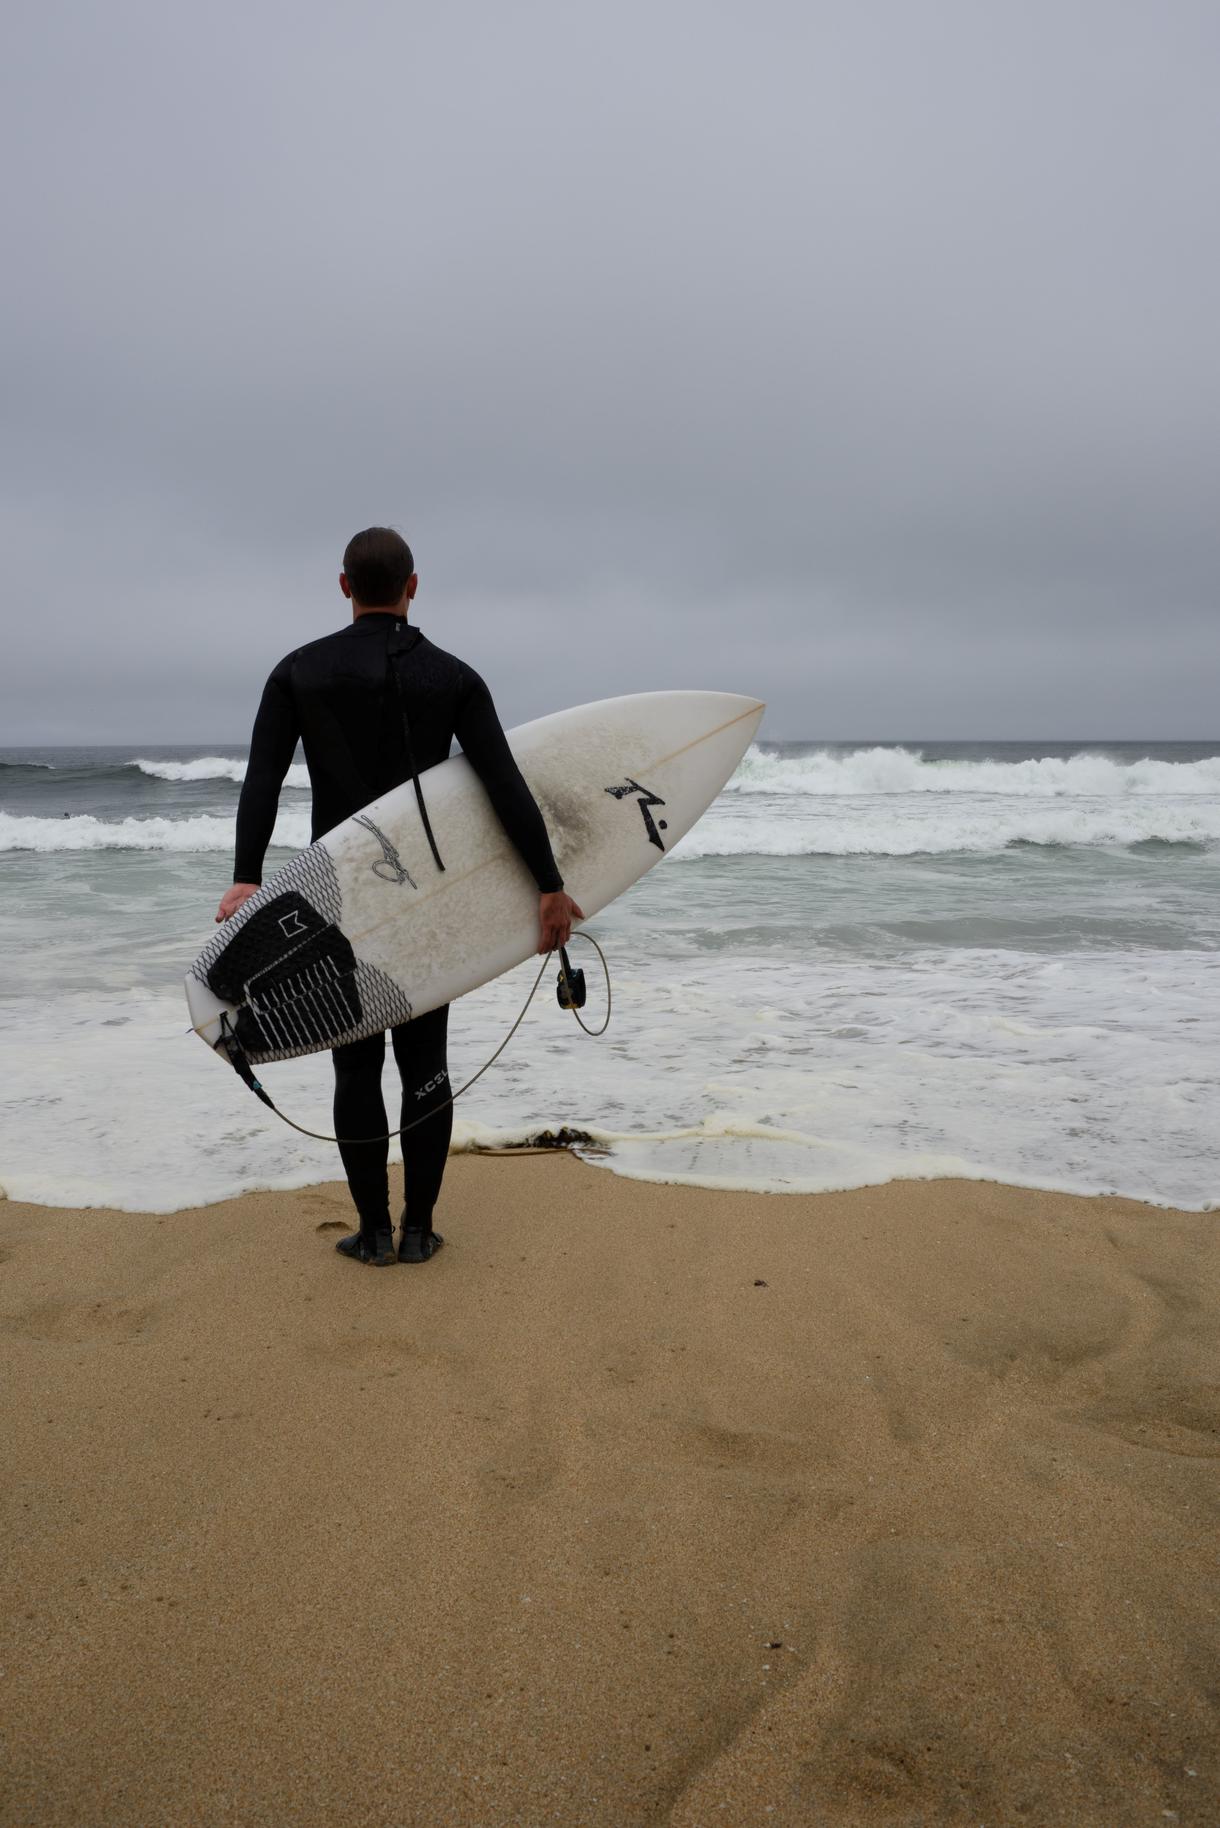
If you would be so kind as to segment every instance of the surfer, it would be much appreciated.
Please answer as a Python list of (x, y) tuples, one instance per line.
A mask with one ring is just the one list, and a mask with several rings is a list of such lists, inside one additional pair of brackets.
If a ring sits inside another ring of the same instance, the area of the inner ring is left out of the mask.
[[(375, 527), (356, 534), (346, 548), (339, 584), (353, 611), (350, 624), (285, 656), (268, 677), (256, 719), (238, 808), (234, 881), (220, 901), (216, 920), (228, 920), (259, 887), (283, 781), (301, 739), (313, 794), (311, 837), (316, 838), (399, 784), (413, 779), (436, 868), (445, 868), (419, 785), (419, 773), (447, 759), (455, 737), (539, 888), (539, 953), (565, 945), (582, 912), (564, 889), (541, 813), (510, 751), (488, 688), (473, 668), (434, 645), (407, 618), (419, 584), (410, 547), (395, 530)], [(402, 1086), (402, 1126), (427, 1118), (403, 1138), (405, 1195), (397, 1262), (429, 1261), (444, 1241), (431, 1224), (445, 1169), (452, 1126), (447, 1063), (447, 1005), (389, 1030)], [(388, 1142), (340, 1143), (340, 1151), (360, 1228), (337, 1243), (339, 1252), (362, 1263), (383, 1267), (396, 1261), (388, 1189)], [(388, 1127), (381, 1087), (385, 1033), (332, 1049), (335, 1073), (334, 1120), (339, 1137), (384, 1137)], [(379, 871), (403, 869), (394, 847), (379, 833), (385, 852)]]

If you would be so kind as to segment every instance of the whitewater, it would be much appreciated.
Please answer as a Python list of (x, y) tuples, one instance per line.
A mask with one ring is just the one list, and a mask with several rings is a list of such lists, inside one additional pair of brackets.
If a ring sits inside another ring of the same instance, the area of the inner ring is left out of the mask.
[[(753, 744), (714, 815), (675, 847), (674, 859), (752, 854), (782, 856), (986, 853), (1014, 845), (1079, 846), (1151, 843), (1220, 845), (1220, 757), (1182, 763), (1143, 758), (1125, 763), (1099, 753), (1033, 758), (1020, 762), (929, 760), (917, 749), (875, 746), (843, 755), (824, 750), (798, 755), (776, 754)], [(106, 817), (71, 812), (52, 818), (0, 811), (0, 851), (167, 850), (225, 853), (233, 847), (230, 814)], [(114, 766), (118, 775), (131, 768), (152, 781), (241, 785), (246, 770), (243, 758), (209, 755), (183, 761), (136, 758)], [(298, 849), (309, 842), (308, 775), (303, 762), (290, 766), (274, 841), (279, 848)]]
[[(1219, 1199), (1220, 744), (803, 744), (755, 745), (715, 807), (661, 867), (593, 923), (615, 969), (616, 1020), (602, 1043), (587, 1042), (546, 991), (508, 1053), (458, 1111), (457, 1146), (500, 1144), (561, 1127), (585, 1132), (589, 1159), (617, 1173), (782, 1193), (951, 1174), (1204, 1207)], [(258, 1186), (301, 1186), (336, 1173), (335, 1152), (278, 1126), (186, 1030), (180, 983), (229, 877), (242, 748), (132, 745), (129, 749), (0, 750), (0, 861), (6, 943), (0, 956), (0, 1183), (12, 1197), (146, 1209), (177, 1209)], [(523, 967), (454, 1009), (452, 1073), (462, 1078), (493, 1050), (523, 1001), (531, 972)], [(324, 1056), (274, 1067), (276, 1101), (314, 1128), (328, 1125), (329, 1064)], [(299, 759), (286, 778), (270, 866), (309, 840), (308, 776)]]

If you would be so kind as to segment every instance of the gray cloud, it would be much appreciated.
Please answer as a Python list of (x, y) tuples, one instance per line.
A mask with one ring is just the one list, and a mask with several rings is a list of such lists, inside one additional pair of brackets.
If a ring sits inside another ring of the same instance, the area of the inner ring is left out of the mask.
[(569, 4), (424, 8), (222, 5), (194, 15), (134, 0), (105, 9), (25, 9), (0, 84), (8, 240), (22, 255), (7, 288), (1, 357), (7, 660), (0, 692), (0, 740), (241, 740), (264, 673), (281, 652), (342, 619), (334, 578), (347, 534), (377, 519), (403, 526), (421, 562), (420, 623), (489, 675), (509, 722), (581, 696), (679, 683), (739, 687), (768, 697), (773, 735), (1209, 735), (1217, 654), (1220, 261), (1214, 231), (1220, 14), (1190, 0), (834, 5), (625, 3), (611, 14)]

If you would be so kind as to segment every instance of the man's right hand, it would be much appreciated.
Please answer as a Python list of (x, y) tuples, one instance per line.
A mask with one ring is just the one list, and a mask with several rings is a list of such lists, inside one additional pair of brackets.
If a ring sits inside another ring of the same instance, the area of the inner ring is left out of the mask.
[(571, 897), (561, 891), (540, 894), (540, 941), (537, 951), (541, 953), (547, 953), (567, 944), (570, 937), (573, 921), (585, 919), (583, 912)]
[(260, 884), (236, 882), (229, 888), (221, 899), (215, 919), (219, 923), (229, 919), (241, 908), (248, 899), (258, 891)]

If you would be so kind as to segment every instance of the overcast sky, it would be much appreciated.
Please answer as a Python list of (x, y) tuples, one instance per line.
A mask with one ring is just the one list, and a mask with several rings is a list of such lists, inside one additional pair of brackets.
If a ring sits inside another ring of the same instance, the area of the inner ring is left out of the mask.
[(20, 0), (9, 9), (0, 92), (6, 267), (2, 298), (4, 625), (0, 741), (243, 741), (270, 665), (346, 617), (336, 580), (346, 537), (370, 522), (398, 525), (417, 553), (419, 625), (486, 674), (507, 722), (618, 691), (707, 684), (765, 696), (772, 737), (1217, 736), (1220, 572), (1219, 7), (1211, 0), (735, 0), (432, 4)]

